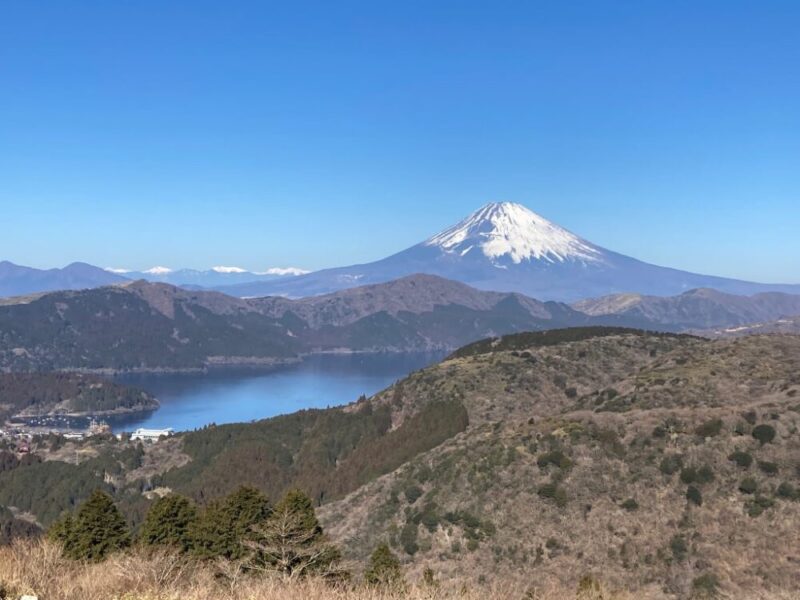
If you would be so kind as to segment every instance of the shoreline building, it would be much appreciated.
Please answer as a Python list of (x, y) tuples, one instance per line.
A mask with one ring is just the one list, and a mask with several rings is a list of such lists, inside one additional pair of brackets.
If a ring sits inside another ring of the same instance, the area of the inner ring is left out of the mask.
[(158, 429), (148, 429), (140, 428), (131, 433), (131, 440), (148, 441), (153, 442), (158, 440), (163, 437), (168, 437), (173, 435), (174, 431), (172, 428)]

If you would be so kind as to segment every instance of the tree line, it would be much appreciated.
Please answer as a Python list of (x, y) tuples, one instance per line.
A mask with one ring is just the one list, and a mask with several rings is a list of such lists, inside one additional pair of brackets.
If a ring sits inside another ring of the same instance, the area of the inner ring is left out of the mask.
[[(317, 518), (311, 499), (301, 490), (291, 490), (273, 506), (263, 493), (254, 487), (242, 486), (229, 495), (212, 502), (201, 510), (190, 498), (172, 493), (159, 498), (151, 506), (140, 529), (134, 534), (111, 496), (98, 488), (74, 513), (67, 513), (52, 525), (47, 536), (61, 545), (65, 556), (75, 560), (101, 562), (114, 553), (136, 545), (145, 548), (166, 548), (198, 559), (234, 562), (244, 570), (253, 574), (272, 574), (290, 580), (313, 576), (336, 582), (345, 582), (351, 580), (351, 574), (343, 563), (341, 553), (324, 532)], [(373, 553), (364, 575), (365, 582), (371, 585), (403, 585), (403, 575), (400, 563), (387, 544), (380, 544)]]

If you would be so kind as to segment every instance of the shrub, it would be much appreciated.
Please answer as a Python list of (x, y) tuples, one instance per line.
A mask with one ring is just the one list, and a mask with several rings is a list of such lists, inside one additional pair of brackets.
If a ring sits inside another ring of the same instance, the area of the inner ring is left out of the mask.
[(402, 583), (403, 577), (399, 559), (392, 552), (386, 543), (381, 543), (371, 555), (368, 567), (364, 575), (365, 582), (370, 585), (383, 586), (396, 586)]
[(410, 522), (405, 525), (401, 531), (400, 536), (400, 542), (405, 552), (412, 556), (420, 549), (417, 542), (418, 530), (417, 524)]
[(697, 483), (701, 484), (708, 483), (714, 480), (714, 474), (712, 468), (705, 464), (698, 469), (694, 467), (687, 467), (681, 470), (680, 477), (681, 481), (686, 484)]
[(538, 488), (537, 493), (539, 496), (547, 500), (551, 500), (560, 508), (566, 507), (567, 501), (567, 496), (565, 490), (556, 484), (551, 482), (542, 485)]
[(674, 455), (668, 455), (663, 458), (660, 464), (660, 471), (666, 475), (672, 475), (681, 469), (683, 465), (683, 459), (681, 455), (672, 454)]
[(752, 433), (752, 437), (759, 441), (760, 445), (764, 445), (773, 441), (775, 437), (776, 433), (775, 429), (771, 425), (762, 424), (754, 427)]
[(777, 489), (777, 495), (780, 497), (785, 499), (796, 500), (800, 499), (800, 492), (791, 484), (787, 482), (782, 482)]
[(738, 488), (742, 493), (749, 494), (753, 494), (757, 491), (758, 487), (757, 483), (755, 479), (751, 477), (747, 477), (741, 481)]
[(695, 433), (699, 436), (704, 438), (717, 436), (721, 431), (724, 422), (720, 419), (712, 419), (700, 425), (695, 429)]
[(698, 506), (702, 506), (702, 495), (699, 488), (691, 484), (687, 489), (686, 496), (687, 500), (692, 503)]
[(563, 470), (568, 470), (572, 465), (572, 461), (560, 450), (553, 450), (553, 451), (542, 454), (537, 458), (537, 465), (541, 468), (545, 468), (550, 465), (554, 465)]
[(680, 473), (680, 480), (684, 483), (689, 484), (694, 483), (697, 479), (697, 470), (693, 467), (687, 467), (682, 469)]
[(743, 413), (742, 416), (750, 425), (755, 425), (755, 424), (757, 420), (757, 415), (755, 411), (748, 411), (750, 412)]
[(698, 469), (697, 474), (697, 482), (703, 484), (712, 482), (715, 478), (713, 470), (709, 465), (703, 465)]
[(670, 541), (670, 549), (675, 560), (679, 562), (684, 561), (688, 554), (688, 546), (684, 537), (680, 535), (674, 535)]
[(439, 523), (439, 519), (435, 512), (431, 508), (426, 508), (426, 510), (422, 513), (421, 520), (422, 525), (426, 527), (430, 533), (435, 532), (438, 527)]
[(728, 460), (736, 463), (739, 467), (748, 468), (753, 462), (753, 457), (749, 453), (738, 450), (736, 450), (728, 456)]
[(709, 573), (704, 573), (693, 580), (692, 584), (693, 596), (694, 598), (705, 599), (715, 598), (718, 594), (719, 586), (719, 581), (716, 575)]
[(760, 470), (766, 474), (770, 475), (774, 475), (778, 473), (779, 469), (777, 464), (772, 462), (764, 461), (758, 461), (758, 466)]
[(774, 500), (765, 496), (758, 494), (747, 504), (747, 514), (751, 517), (759, 517), (765, 510), (774, 506)]
[(415, 485), (411, 485), (405, 489), (404, 493), (407, 500), (409, 504), (413, 504), (423, 495), (423, 490), (419, 486)]
[(634, 498), (630, 498), (621, 503), (621, 507), (628, 511), (636, 511), (639, 507), (638, 503)]

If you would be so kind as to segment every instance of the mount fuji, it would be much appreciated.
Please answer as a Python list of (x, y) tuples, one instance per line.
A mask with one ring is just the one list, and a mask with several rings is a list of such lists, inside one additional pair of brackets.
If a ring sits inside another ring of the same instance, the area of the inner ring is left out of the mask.
[(242, 297), (272, 295), (295, 297), (313, 296), (353, 287), (384, 282), (415, 273), (431, 274), (462, 282), (479, 289), (506, 292), (517, 292), (545, 300), (574, 301), (585, 298), (621, 293), (634, 293), (663, 296), (679, 294), (694, 288), (709, 288), (733, 294), (751, 294), (772, 291), (800, 294), (800, 285), (763, 284), (692, 273), (649, 264), (598, 246), (572, 233), (516, 202), (488, 203), (457, 224), (406, 250), (372, 263), (323, 270), (290, 278), (217, 287), (219, 291)]

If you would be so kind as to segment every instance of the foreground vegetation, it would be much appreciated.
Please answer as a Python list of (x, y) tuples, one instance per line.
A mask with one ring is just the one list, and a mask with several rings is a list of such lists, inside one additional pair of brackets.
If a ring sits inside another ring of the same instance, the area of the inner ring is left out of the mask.
[[(45, 600), (358, 600), (653, 600), (664, 598), (659, 592), (611, 590), (602, 585), (584, 581), (571, 586), (542, 582), (499, 582), (491, 585), (470, 587), (456, 582), (445, 583), (433, 582), (391, 587), (354, 583), (335, 585), (317, 578), (293, 581), (272, 577), (249, 577), (223, 563), (207, 563), (173, 553), (133, 550), (115, 555), (104, 563), (79, 562), (63, 558), (59, 545), (43, 540), (33, 541), (20, 541), (11, 546), (0, 548), (0, 599), (15, 599), (24, 594), (34, 594)], [(753, 594), (728, 596), (733, 600), (789, 600), (796, 596), (777, 593)]]

